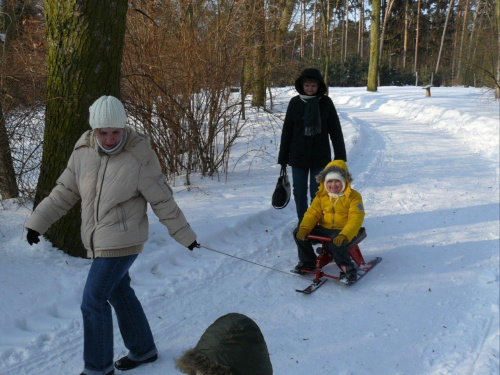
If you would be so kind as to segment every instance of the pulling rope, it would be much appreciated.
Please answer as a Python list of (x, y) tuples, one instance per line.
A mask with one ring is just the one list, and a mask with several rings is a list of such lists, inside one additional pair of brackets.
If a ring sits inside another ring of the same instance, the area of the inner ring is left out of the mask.
[(245, 259), (229, 254), (223, 252), (200, 244), (199, 243), (197, 247), (199, 247), (204, 248), (211, 251), (230, 257), (256, 265), (265, 268), (288, 275), (293, 276), (302, 277), (301, 275), (292, 273), (291, 272), (287, 272), (277, 269), (264, 265)]

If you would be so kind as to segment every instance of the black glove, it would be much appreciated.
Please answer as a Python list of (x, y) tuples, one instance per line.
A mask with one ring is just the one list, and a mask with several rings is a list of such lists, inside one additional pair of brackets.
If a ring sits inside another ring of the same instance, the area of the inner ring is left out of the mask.
[(195, 240), (192, 244), (188, 246), (188, 248), (191, 252), (195, 247), (198, 248), (200, 247), (200, 244)]
[(41, 235), (36, 231), (28, 228), (27, 231), (27, 240), (30, 245), (36, 244), (40, 242), (39, 236)]

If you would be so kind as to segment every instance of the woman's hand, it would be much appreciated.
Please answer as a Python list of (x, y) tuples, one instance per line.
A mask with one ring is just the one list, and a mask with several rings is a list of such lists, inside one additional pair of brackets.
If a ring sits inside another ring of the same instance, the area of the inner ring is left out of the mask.
[(28, 228), (27, 231), (27, 240), (30, 245), (36, 244), (40, 242), (39, 236), (41, 235), (36, 231)]
[(188, 246), (188, 248), (191, 252), (195, 247), (198, 248), (200, 247), (200, 244), (195, 240), (192, 244)]

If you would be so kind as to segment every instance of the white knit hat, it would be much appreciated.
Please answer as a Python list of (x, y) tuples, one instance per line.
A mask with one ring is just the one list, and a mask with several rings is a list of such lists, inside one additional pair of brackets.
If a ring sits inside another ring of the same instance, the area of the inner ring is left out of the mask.
[(89, 123), (92, 129), (105, 128), (124, 128), (127, 122), (127, 118), (124, 107), (120, 100), (112, 96), (102, 96), (94, 102), (89, 109), (90, 114)]
[(327, 190), (328, 192), (328, 190), (326, 187), (327, 182), (331, 180), (339, 180), (342, 184), (342, 188), (341, 192), (343, 192), (345, 190), (346, 184), (345, 179), (340, 173), (336, 172), (329, 172), (325, 177), (324, 183), (326, 191)]

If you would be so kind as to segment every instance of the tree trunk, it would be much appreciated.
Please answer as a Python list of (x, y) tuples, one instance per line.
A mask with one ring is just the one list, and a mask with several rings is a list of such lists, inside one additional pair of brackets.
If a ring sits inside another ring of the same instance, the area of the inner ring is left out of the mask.
[[(477, 64), (476, 59), (476, 55), (478, 47), (478, 46), (481, 42), (480, 37), (481, 39), (481, 37), (480, 33), (475, 37), (476, 41), (472, 41), (473, 49), (472, 55), (470, 59), (470, 63), (471, 65), (475, 65)], [(477, 33), (479, 33), (483, 30), (483, 25), (482, 25), (485, 18), (485, 10), (481, 9), (481, 11), (479, 11), (479, 6), (478, 4), (478, 9), (479, 15), (477, 20), (478, 24), (477, 29)], [(487, 8), (487, 0), (485, 0), (484, 4), (484, 8)], [(474, 71), (474, 78), (476, 73)], [(476, 84), (473, 85), (476, 87)]]
[[(417, 0), (417, 15), (416, 34), (415, 47), (414, 66), (414, 70), (415, 74), (417, 72), (418, 60), (418, 50), (420, 31), (420, 18), (421, 0)], [(418, 81), (417, 80), (416, 85), (418, 85)]]
[(325, 83), (327, 87), (327, 96), (328, 94), (328, 70), (330, 58), (330, 55), (328, 47), (329, 37), (329, 32), (331, 19), (331, 15), (332, 15), (329, 1), (321, 0), (319, 4), (320, 8), (322, 24), (322, 29), (323, 33), (322, 38), (323, 45), (322, 50), (323, 75)]
[(254, 19), (255, 31), (254, 39), (255, 53), (255, 78), (252, 93), (252, 106), (265, 108), (266, 96), (266, 57), (265, 32), (266, 28), (265, 21), (265, 11), (264, 0), (259, 0), (255, 2), (256, 9), (255, 7), (256, 14)]
[(447, 28), (448, 23), (451, 12), (453, 6), (454, 0), (450, 0), (444, 27), (442, 35), (440, 47), (437, 60), (435, 71), (436, 75), (438, 72), (439, 66), (443, 47)]
[(376, 92), (378, 87), (377, 82), (378, 77), (379, 61), (379, 52), (380, 30), (380, 0), (373, 0), (372, 5), (371, 21), (370, 32), (370, 57), (368, 77), (367, 87), (367, 91)]
[[(472, 24), (472, 28), (469, 41), (466, 61), (465, 82), (466, 85), (469, 85), (473, 78), (472, 79), (473, 72), (471, 71), (471, 67), (473, 63), (472, 53), (474, 42), (476, 30), (478, 26), (478, 20), (481, 13), (481, 8), (483, 1), (479, 0), (475, 11), (474, 18)], [(474, 85), (475, 87), (475, 82)]]
[(451, 69), (452, 85), (456, 84), (456, 68), (458, 57), (458, 47), (459, 43), (458, 42), (460, 35), (460, 28), (459, 26), (461, 22), (462, 17), (462, 13), (461, 8), (462, 10), (464, 0), (458, 0), (456, 11), (455, 10), (456, 17), (454, 21), (455, 29), (453, 39), (453, 49), (451, 65)]
[(251, 94), (253, 90), (254, 80), (254, 62), (253, 55), (254, 51), (253, 47), (254, 27), (253, 23), (254, 15), (254, 5), (253, 1), (247, 0), (245, 3), (244, 26), (244, 36), (245, 44), (244, 42), (245, 49), (243, 52), (243, 66), (241, 82), (244, 86), (242, 89), (242, 98), (245, 99), (247, 94)]
[(316, 37), (317, 13), (317, 1), (319, 0), (314, 0), (313, 17), (313, 22), (312, 41), (312, 57), (313, 61), (315, 59), (316, 41)]
[[(64, 170), (75, 143), (82, 133), (88, 129), (89, 106), (102, 95), (120, 96), (120, 70), (123, 50), (128, 0), (110, 0), (99, 2), (92, 0), (46, 0), (45, 7), (47, 42), (49, 46), (47, 65), (47, 99), (43, 154), (39, 180), (35, 197), (35, 206), (52, 191), (59, 176)], [(86, 256), (80, 236), (80, 205), (78, 204), (64, 218), (53, 225), (45, 235), (53, 245), (74, 256)]]
[[(386, 7), (385, 10), (384, 15), (383, 22), (380, 39), (379, 52), (379, 59), (381, 58), (386, 29), (387, 21), (390, 15), (391, 9), (394, 3), (394, 0), (389, 0), (389, 2)], [(379, 63), (380, 65), (380, 60)]]
[[(2, 93), (0, 97), (0, 193), (1, 199), (6, 199), (17, 198), (19, 194), (9, 141), (6, 127), (3, 106), (5, 105), (4, 101), (5, 89), (3, 85), (4, 79), (4, 72), (9, 72), (5, 54), (6, 49), (4, 44), (0, 52), (0, 60), (2, 76), (0, 80)], [(7, 44), (15, 34), (14, 30), (17, 24), (22, 24), (22, 22), (14, 22), (16, 15), (14, 8), (14, 4), (4, 1), (0, 5), (0, 31), (4, 36), (3, 43)]]
[(344, 51), (344, 57), (343, 61), (345, 62), (347, 58), (348, 38), (348, 29), (349, 23), (348, 25), (349, 17), (348, 19), (349, 9), (349, 0), (346, 0), (345, 3), (346, 14), (345, 15), (345, 37), (344, 44), (345, 42)]
[(458, 59), (457, 76), (457, 81), (460, 82), (461, 77), (464, 57), (463, 56), (463, 51), (465, 36), (467, 28), (467, 23), (468, 15), (470, 7), (470, 1), (472, 0), (465, 0), (465, 11), (463, 19), (462, 28), (462, 32), (460, 40), (459, 53)]
[(304, 56), (305, 41), (306, 21), (306, 4), (305, 0), (300, 1), (301, 11), (301, 26), (300, 31), (301, 29), (300, 40), (300, 58), (303, 59), (305, 55)]
[(8, 136), (5, 124), (5, 120), (3, 114), (3, 110), (0, 104), (0, 191), (1, 199), (6, 199), (17, 198), (19, 195), (19, 191), (16, 179)]
[(497, 63), (496, 82), (495, 97), (500, 99), (500, 1), (498, 0), (496, 2), (496, 10), (497, 32)]
[(408, 18), (409, 12), (409, 0), (405, 0), (405, 6), (404, 27), (404, 38), (403, 55), (403, 59), (402, 64), (403, 68), (406, 68), (406, 63), (408, 47), (408, 30), (409, 16)]
[(364, 37), (363, 37), (365, 25), (364, 24), (364, 1), (366, 0), (361, 0), (360, 5), (359, 27), (358, 42), (358, 54), (362, 59), (363, 55), (363, 47), (364, 49), (363, 41)]

